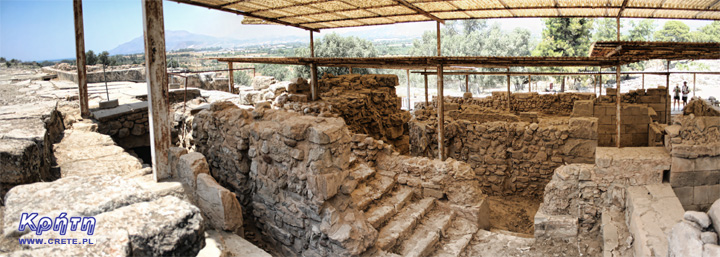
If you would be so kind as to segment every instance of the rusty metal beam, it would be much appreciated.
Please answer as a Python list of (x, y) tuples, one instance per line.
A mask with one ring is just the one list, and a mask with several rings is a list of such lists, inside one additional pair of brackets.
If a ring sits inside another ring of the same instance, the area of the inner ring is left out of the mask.
[(444, 132), (444, 103), (443, 82), (444, 84), (443, 77), (443, 67), (441, 63), (437, 68), (437, 105), (438, 125), (437, 129), (438, 143), (438, 158), (444, 161), (445, 159)]
[(417, 13), (427, 17), (440, 23), (444, 24), (444, 20), (441, 19), (434, 15), (433, 15), (426, 11), (420, 8), (405, 0), (395, 0), (398, 4), (402, 5), (416, 12)]
[(86, 62), (84, 39), (84, 26), (83, 21), (82, 0), (74, 0), (73, 3), (74, 17), (76, 52), (76, 63), (78, 74), (78, 84), (80, 108), (82, 117), (86, 118), (90, 117), (88, 98)]
[[(313, 61), (310, 65), (311, 73), (311, 100), (313, 101), (317, 100), (318, 91), (318, 83), (317, 66)], [(310, 30), (310, 53), (311, 57), (315, 58), (314, 45), (314, 32)]]
[(411, 104), (411, 98), (410, 81), (410, 70), (408, 69), (406, 70), (407, 78), (407, 85), (408, 103), (408, 110), (410, 110), (412, 109)]
[(508, 67), (507, 69), (507, 107), (506, 107), (508, 112), (511, 111), (511, 81), (510, 70)]
[(154, 179), (157, 181), (170, 177), (171, 172), (169, 162), (169, 150), (171, 142), (170, 117), (169, 104), (167, 100), (168, 92), (168, 79), (166, 59), (165, 36), (164, 28), (163, 5), (163, 1), (149, 0), (142, 0), (143, 23), (146, 65), (147, 86), (148, 90), (149, 124), (153, 174)]
[(621, 146), (621, 104), (622, 100), (621, 91), (621, 66), (617, 64), (616, 69), (616, 90), (617, 88), (616, 95), (616, 126), (617, 130), (616, 137), (616, 144), (619, 149)]

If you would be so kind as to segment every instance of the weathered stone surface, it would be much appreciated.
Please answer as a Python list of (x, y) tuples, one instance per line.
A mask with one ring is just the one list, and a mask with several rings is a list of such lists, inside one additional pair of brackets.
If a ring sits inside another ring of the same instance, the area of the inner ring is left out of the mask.
[(142, 164), (137, 158), (130, 155), (122, 148), (116, 145), (110, 137), (96, 132), (92, 132), (73, 130), (65, 131), (62, 141), (54, 146), (57, 163), (60, 168), (63, 177), (72, 176), (116, 175), (121, 176), (136, 176), (134, 172), (142, 168)]
[(578, 232), (578, 219), (568, 215), (548, 215), (538, 210), (534, 218), (534, 226), (535, 230), (534, 234), (535, 238), (573, 238), (577, 236)]
[(187, 149), (179, 147), (172, 147), (170, 148), (169, 149), (169, 163), (170, 167), (172, 170), (172, 177), (177, 178), (180, 176), (177, 174), (178, 164), (181, 156), (187, 154)]
[(708, 231), (706, 232), (702, 232), (701, 235), (701, 240), (703, 243), (704, 244), (712, 244), (717, 245), (718, 243), (718, 238), (717, 233)]
[[(701, 234), (699, 227), (686, 221), (675, 224), (669, 234), (667, 239), (668, 241), (668, 247), (667, 256), (672, 257), (682, 257), (701, 256), (703, 253), (703, 243), (700, 238)], [(657, 255), (662, 255), (662, 252), (653, 252)]]
[(720, 256), (720, 246), (719, 246), (715, 244), (706, 244), (703, 246), (702, 257), (713, 257)]
[(720, 199), (717, 199), (712, 205), (709, 209), (707, 213), (711, 220), (713, 227), (714, 228), (716, 232), (720, 230)]
[(260, 90), (267, 89), (271, 85), (277, 82), (275, 78), (271, 76), (255, 76), (253, 79), (252, 83), (252, 87), (256, 90)]
[[(147, 202), (141, 202), (118, 208), (114, 210), (95, 215), (96, 223), (94, 234), (99, 236), (110, 235), (116, 231), (127, 231), (131, 255), (136, 256), (195, 256), (204, 246), (204, 231), (203, 220), (199, 209), (187, 202), (172, 196), (168, 196)], [(42, 238), (46, 239), (62, 237), (55, 231), (50, 231), (38, 236), (33, 233), (27, 234), (22, 238)], [(83, 231), (74, 231), (68, 233), (70, 237), (88, 237)]]
[(208, 174), (200, 173), (197, 178), (197, 185), (196, 192), (198, 206), (208, 218), (211, 225), (217, 229), (236, 232), (242, 230), (243, 221), (242, 210), (240, 205), (234, 193), (233, 193), (221, 186)]
[[(669, 184), (655, 184), (642, 186), (632, 186), (627, 188), (627, 213), (630, 232), (634, 238), (633, 247), (635, 256), (661, 256), (671, 251), (678, 254), (673, 256), (698, 256), (702, 250), (702, 243), (700, 239), (700, 227), (686, 221), (682, 221), (684, 210)], [(697, 243), (699, 248), (698, 255), (681, 255), (686, 251), (678, 248), (687, 246), (688, 251), (692, 252)], [(675, 238), (684, 238), (689, 241), (678, 244)], [(681, 221), (681, 225), (671, 226)]]
[(196, 188), (196, 180), (198, 175), (202, 173), (209, 174), (209, 167), (205, 158), (202, 154), (195, 152), (191, 152), (180, 157), (177, 166), (177, 174), (180, 180), (187, 185), (192, 188)]
[(72, 244), (58, 245), (32, 245), (30, 249), (11, 252), (6, 256), (13, 257), (54, 256), (132, 256), (129, 236), (127, 230), (122, 229), (115, 231), (109, 231), (103, 235), (87, 236), (86, 234), (82, 235), (77, 235), (81, 238), (90, 238), (94, 240), (92, 245), (86, 244), (76, 245)]
[(5, 236), (14, 236), (22, 234), (17, 229), (22, 212), (30, 210), (38, 213), (39, 217), (56, 217), (62, 212), (66, 212), (68, 217), (73, 216), (92, 216), (136, 203), (150, 200), (154, 196), (143, 189), (134, 181), (111, 175), (104, 175), (100, 176), (78, 177), (69, 177), (60, 179), (53, 182), (44, 182), (18, 186), (9, 191), (7, 195), (3, 223)]
[(684, 213), (683, 219), (692, 222), (696, 224), (702, 228), (707, 228), (711, 223), (709, 216), (706, 213), (702, 212), (692, 211), (688, 211)]

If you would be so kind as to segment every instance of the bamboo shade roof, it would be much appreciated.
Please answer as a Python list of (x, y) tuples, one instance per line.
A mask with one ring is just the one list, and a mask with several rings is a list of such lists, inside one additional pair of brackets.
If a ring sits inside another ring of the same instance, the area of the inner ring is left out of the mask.
[(316, 31), (322, 29), (376, 25), (436, 20), (441, 22), (445, 20), (526, 17), (584, 17), (684, 19), (720, 20), (720, 1), (716, 0), (170, 0), (176, 2), (194, 5), (233, 13), (244, 16), (243, 24), (281, 24)]
[(680, 60), (695, 59), (720, 59), (720, 43), (704, 43), (682, 42), (651, 42), (629, 41), (612, 41), (608, 42), (596, 42), (591, 46), (590, 53), (590, 57), (610, 57), (619, 58), (625, 61), (638, 61), (654, 59)]
[[(314, 63), (318, 66), (333, 67), (372, 68), (399, 69), (411, 69), (434, 68), (441, 64), (451, 67), (491, 67), (495, 68), (518, 67), (582, 67), (593, 66), (608, 67), (617, 65), (617, 58), (599, 57), (500, 57), (478, 56), (422, 56), (420, 57), (398, 56), (392, 57), (356, 57), (352, 58), (288, 57), (229, 57), (209, 58), (223, 62), (256, 63), (298, 65), (307, 65)], [(623, 65), (631, 62), (622, 62)]]

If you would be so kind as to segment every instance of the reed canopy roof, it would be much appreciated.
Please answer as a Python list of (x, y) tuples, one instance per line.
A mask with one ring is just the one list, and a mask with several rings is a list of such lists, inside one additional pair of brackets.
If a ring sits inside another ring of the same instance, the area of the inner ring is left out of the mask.
[(390, 24), (408, 22), (473, 19), (529, 17), (581, 17), (685, 19), (720, 20), (720, 1), (716, 0), (170, 0), (175, 2), (184, 3), (233, 13), (244, 16), (243, 24), (281, 24), (316, 31), (323, 29)]

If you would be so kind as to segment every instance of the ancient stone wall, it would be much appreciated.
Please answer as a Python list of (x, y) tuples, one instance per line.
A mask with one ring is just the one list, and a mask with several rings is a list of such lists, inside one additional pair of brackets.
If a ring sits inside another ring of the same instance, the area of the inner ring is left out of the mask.
[[(511, 96), (511, 111), (516, 112), (539, 112), (545, 114), (568, 116), (572, 111), (575, 101), (580, 100), (595, 100), (594, 94), (588, 93), (569, 93), (547, 94), (540, 94), (534, 92), (532, 93), (513, 93)], [(505, 110), (507, 103), (507, 92), (496, 91), (489, 97), (464, 99), (460, 97), (445, 97), (446, 103), (461, 103), (467, 105), (475, 105), (488, 108)]]
[(229, 103), (216, 103), (208, 110), (199, 112), (195, 117), (193, 135), (196, 150), (207, 157), (212, 175), (218, 182), (238, 195), (246, 217), (255, 221), (268, 240), (286, 256), (311, 255), (346, 255), (362, 253), (374, 240), (377, 233), (366, 221), (362, 213), (348, 206), (348, 199), (333, 198), (338, 193), (343, 181), (348, 174), (350, 162), (350, 136), (342, 120), (334, 118), (319, 118), (261, 108), (251, 112), (240, 109)]
[(402, 187), (411, 187), (418, 197), (437, 199), (439, 208), (456, 213), (460, 216), (487, 223), (487, 206), (484, 202), (484, 196), (469, 165), (453, 160), (441, 161), (424, 158), (399, 156), (392, 145), (363, 134), (352, 134), (342, 119), (330, 117), (318, 117), (280, 110), (274, 110), (261, 106), (251, 111), (243, 110), (228, 102), (211, 104), (210, 109), (198, 112), (193, 119), (193, 144), (195, 149), (206, 156), (212, 177), (238, 196), (246, 220), (252, 220), (262, 232), (262, 237), (284, 256), (333, 256), (360, 255), (379, 239), (379, 224), (370, 223), (368, 213), (362, 212), (370, 206), (376, 206), (382, 197), (390, 198), (391, 192), (400, 191)]
[[(93, 83), (123, 81), (144, 81), (147, 79), (145, 73), (145, 68), (110, 69), (109, 67), (103, 75), (102, 68), (94, 68), (87, 71), (87, 83)], [(69, 71), (49, 67), (45, 67), (41, 69), (48, 74), (58, 74), (58, 79), (72, 81), (77, 83), (77, 70)]]
[(625, 210), (627, 198), (627, 186), (657, 185), (662, 183), (665, 172), (670, 169), (670, 161), (667, 152), (661, 147), (631, 147), (627, 148), (597, 147), (595, 165), (583, 164), (564, 165), (557, 168), (554, 172), (552, 179), (546, 186), (542, 204), (537, 212), (535, 220), (536, 235), (540, 235), (548, 237), (564, 237), (573, 236), (569, 232), (574, 228), (589, 231), (595, 227), (600, 219), (603, 212), (608, 210), (621, 212)]
[(149, 138), (148, 133), (149, 129), (148, 110), (148, 106), (147, 102), (138, 102), (136, 103), (122, 105), (112, 109), (97, 110), (93, 111), (93, 115), (99, 122), (97, 130), (100, 133), (111, 136), (119, 145), (125, 148), (131, 148), (141, 146), (149, 146)]
[[(445, 144), (447, 151), (446, 156), (469, 163), (482, 185), (483, 191), (491, 195), (512, 195), (541, 196), (546, 183), (550, 180), (553, 170), (565, 162), (574, 163), (593, 163), (597, 137), (597, 121), (593, 118), (576, 118), (536, 123), (518, 122), (520, 118), (514, 115), (477, 107), (461, 105), (447, 109), (445, 124)], [(415, 118), (409, 122), (410, 134), (411, 155), (435, 158), (437, 154), (437, 121), (434, 109), (420, 109), (415, 112)], [(503, 121), (489, 121), (498, 118)]]
[[(179, 74), (185, 77), (170, 75), (169, 78), (169, 88), (173, 89), (182, 88), (186, 86), (192, 88), (198, 88), (208, 90), (212, 90), (223, 91), (227, 92), (229, 89), (229, 81), (227, 77), (224, 77), (217, 72), (206, 72), (204, 73), (189, 73)], [(185, 80), (187, 80), (187, 85), (185, 81)]]
[[(666, 123), (667, 109), (668, 111), (670, 102), (669, 95), (665, 93), (666, 87), (657, 87), (659, 88), (639, 89), (631, 91), (622, 95), (622, 103), (645, 105), (653, 110), (656, 114), (654, 120), (660, 123)], [(606, 95), (600, 96), (595, 103), (614, 103), (616, 100), (616, 89), (608, 88)]]
[[(628, 147), (649, 146), (650, 142), (655, 142), (655, 137), (650, 138), (650, 123), (652, 125), (653, 111), (645, 105), (637, 104), (623, 104), (621, 112), (621, 146)], [(588, 116), (598, 118), (598, 146), (616, 146), (617, 136), (617, 119), (616, 115), (617, 107), (614, 103), (593, 103), (589, 101), (578, 101), (576, 104), (576, 110), (573, 116)]]
[(0, 107), (0, 146), (0, 205), (4, 205), (3, 199), (8, 190), (17, 185), (25, 184), (43, 181), (51, 181), (60, 177), (59, 171), (51, 167), (54, 165), (53, 144), (59, 140), (65, 128), (62, 115), (57, 109), (57, 102), (49, 101), (17, 106)]
[(674, 124), (665, 128), (666, 133), (665, 142), (666, 147), (672, 157), (672, 168), (669, 180), (685, 209), (702, 211), (709, 207), (717, 198), (720, 193), (720, 116), (698, 116), (691, 115), (682, 115), (675, 118)]

